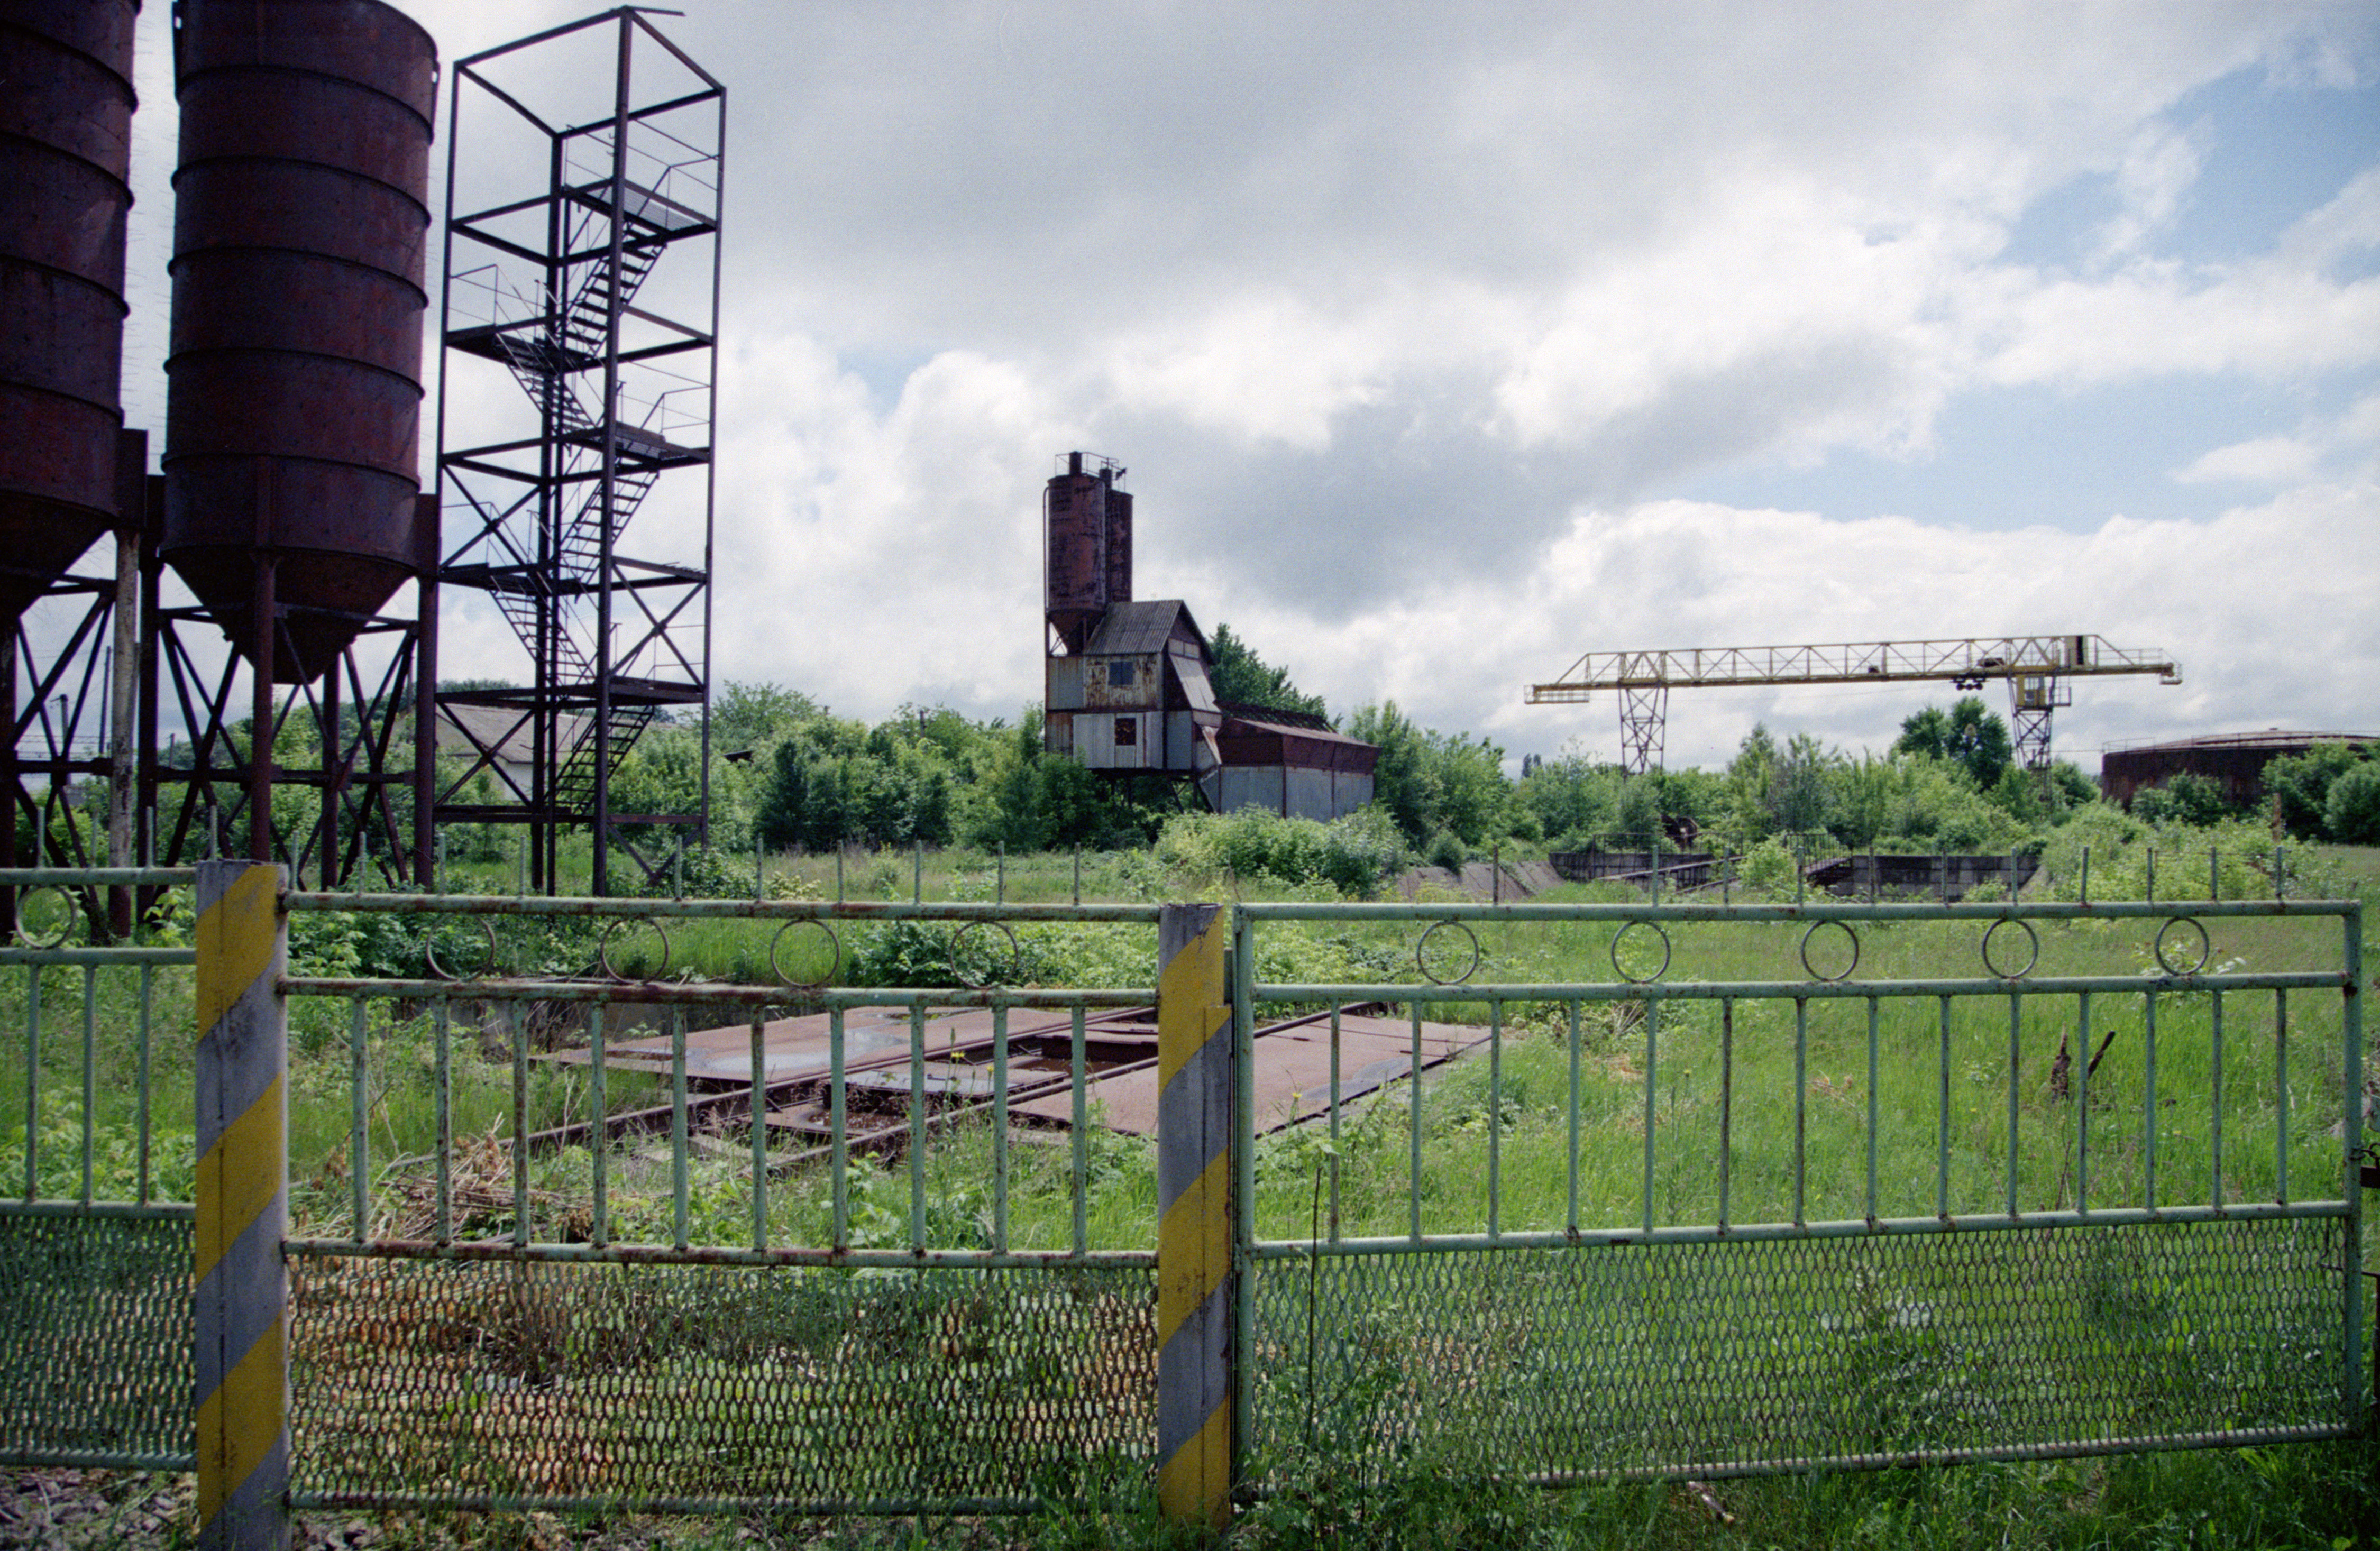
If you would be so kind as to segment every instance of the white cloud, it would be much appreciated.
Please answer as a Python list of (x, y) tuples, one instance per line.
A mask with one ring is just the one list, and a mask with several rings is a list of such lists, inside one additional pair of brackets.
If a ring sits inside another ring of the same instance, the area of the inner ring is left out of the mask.
[(2275, 483), (2304, 479), (2313, 473), (2318, 458), (2317, 448), (2296, 437), (2267, 437), (2234, 443), (2210, 451), (2173, 475), (2178, 481), (2188, 483), (2232, 480)]

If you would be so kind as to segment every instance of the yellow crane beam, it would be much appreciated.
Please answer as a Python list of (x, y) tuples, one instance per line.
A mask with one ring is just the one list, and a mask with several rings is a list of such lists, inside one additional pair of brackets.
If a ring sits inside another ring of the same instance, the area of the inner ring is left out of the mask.
[(1668, 691), (1677, 687), (1945, 681), (1972, 691), (1997, 678), (2010, 684), (2013, 738), (2020, 761), (2025, 768), (2046, 769), (2049, 761), (2049, 725), (2052, 709), (2070, 703), (2070, 679), (2154, 673), (2165, 685), (2181, 683), (2181, 666), (2164, 651), (2119, 648), (2096, 635), (2071, 635), (1585, 653), (1555, 681), (1529, 686), (1527, 703), (1582, 703), (1599, 688), (1619, 693), (1624, 768), (1639, 773), (1660, 764)]
[(1943, 640), (1597, 652), (1585, 653), (1556, 681), (1530, 685), (1528, 704), (1585, 701), (1595, 689), (1925, 681), (1949, 681), (1963, 688), (1979, 688), (1988, 680), (2155, 673), (2168, 685), (2181, 682), (2181, 667), (2165, 652), (2119, 649), (2095, 634)]

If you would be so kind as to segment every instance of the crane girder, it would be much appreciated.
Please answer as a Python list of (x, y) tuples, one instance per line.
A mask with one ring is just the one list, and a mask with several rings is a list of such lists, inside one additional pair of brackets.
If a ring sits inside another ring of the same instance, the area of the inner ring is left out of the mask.
[(2120, 649), (2095, 634), (1819, 645), (1589, 652), (1573, 663), (1557, 681), (1529, 686), (1528, 704), (1585, 701), (1596, 689), (1633, 690), (1698, 686), (1949, 681), (1963, 689), (1978, 689), (1988, 680), (2047, 679), (2155, 673), (2168, 685), (2181, 683), (2181, 667), (2163, 651)]

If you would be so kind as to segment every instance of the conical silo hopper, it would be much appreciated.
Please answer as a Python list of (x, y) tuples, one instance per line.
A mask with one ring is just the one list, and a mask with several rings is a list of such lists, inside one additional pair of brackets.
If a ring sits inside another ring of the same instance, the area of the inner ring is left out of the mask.
[(0, 0), (0, 628), (6, 628), (112, 525), (115, 517), (127, 217), (135, 0)]
[(284, 623), (272, 676), (303, 683), (322, 673), (394, 592), (436, 559), (417, 507), (428, 164), (436, 89), (436, 46), (422, 28), (379, 0), (180, 0), (176, 36), (179, 130), (163, 553), (241, 649), (254, 655), (252, 608), (260, 560), (273, 565), (273, 596)]

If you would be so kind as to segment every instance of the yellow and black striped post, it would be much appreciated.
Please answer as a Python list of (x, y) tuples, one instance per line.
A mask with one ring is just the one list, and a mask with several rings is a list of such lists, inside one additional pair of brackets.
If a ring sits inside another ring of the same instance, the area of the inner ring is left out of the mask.
[(199, 864), (196, 988), (197, 1186), (194, 1260), (199, 1545), (210, 1551), (288, 1546), (287, 1325), (283, 1243), (286, 1211), (285, 1012), (279, 981), (285, 966), (286, 933), (279, 867), (229, 861)]
[(1216, 905), (1168, 905), (1162, 911), (1160, 932), (1159, 1269), (1159, 1488), (1161, 1509), (1171, 1518), (1223, 1527), (1229, 1516), (1232, 1445), (1231, 1331), (1232, 1320), (1232, 1231), (1233, 1053), (1232, 1019), (1225, 972), (1226, 923)]

